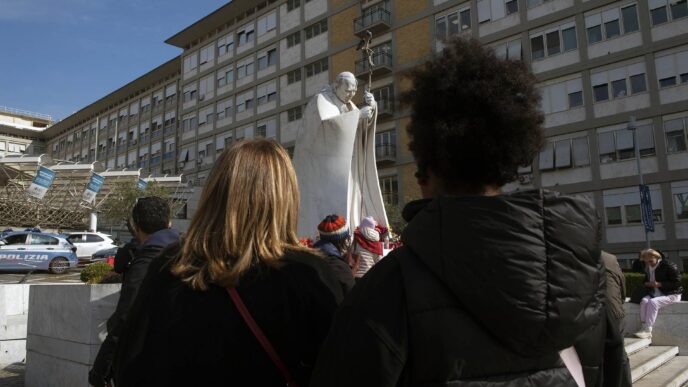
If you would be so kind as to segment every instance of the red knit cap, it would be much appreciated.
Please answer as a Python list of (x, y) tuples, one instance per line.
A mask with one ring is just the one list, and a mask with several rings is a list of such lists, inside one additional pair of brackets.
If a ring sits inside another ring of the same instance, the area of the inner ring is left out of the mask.
[(349, 237), (349, 232), (347, 224), (345, 219), (341, 216), (334, 214), (328, 216), (318, 225), (318, 229), (320, 236), (320, 240), (334, 241), (338, 241)]

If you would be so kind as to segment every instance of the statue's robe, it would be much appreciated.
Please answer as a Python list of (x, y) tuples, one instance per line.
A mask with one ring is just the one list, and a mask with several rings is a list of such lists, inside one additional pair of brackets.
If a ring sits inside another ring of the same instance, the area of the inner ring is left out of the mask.
[(302, 124), (297, 133), (293, 162), (297, 175), (300, 192), (300, 209), (298, 225), (298, 237), (314, 237), (317, 233), (317, 226), (325, 216), (336, 213), (345, 217), (351, 229), (355, 228), (364, 216), (372, 216), (380, 225), (387, 226), (388, 222), (379, 184), (375, 156), (375, 141), (376, 111), (371, 120), (359, 120), (360, 113), (354, 102), (344, 103), (336, 97), (331, 87), (326, 87), (309, 101), (304, 113)]

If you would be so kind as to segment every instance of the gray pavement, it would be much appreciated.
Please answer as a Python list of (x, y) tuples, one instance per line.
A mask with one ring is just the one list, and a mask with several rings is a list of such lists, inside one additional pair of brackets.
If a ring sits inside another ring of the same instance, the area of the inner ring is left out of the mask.
[(20, 387), (24, 386), (25, 363), (16, 363), (14, 364), (4, 365), (0, 365), (0, 386), (5, 387)]

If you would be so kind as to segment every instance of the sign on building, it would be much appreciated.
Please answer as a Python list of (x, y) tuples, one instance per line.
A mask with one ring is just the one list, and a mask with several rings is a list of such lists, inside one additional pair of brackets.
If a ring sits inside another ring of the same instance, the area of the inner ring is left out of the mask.
[(653, 210), (652, 207), (650, 191), (649, 186), (643, 184), (639, 186), (641, 202), (641, 211), (642, 221), (646, 232), (654, 232)]
[(90, 180), (83, 194), (82, 200), (89, 203), (93, 203), (104, 182), (104, 177), (93, 172), (91, 176)]
[(37, 173), (28, 189), (27, 190), (27, 194), (38, 199), (43, 199), (43, 198), (52, 184), (54, 180), (55, 176), (55, 172), (48, 168), (42, 166), (38, 169)]

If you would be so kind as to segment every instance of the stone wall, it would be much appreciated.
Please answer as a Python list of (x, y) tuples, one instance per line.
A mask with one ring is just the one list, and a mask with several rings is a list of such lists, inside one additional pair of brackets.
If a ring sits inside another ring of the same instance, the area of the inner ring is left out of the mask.
[(100, 346), (106, 335), (106, 321), (115, 309), (119, 294), (120, 284), (94, 285), (79, 285), (45, 285), (32, 288), (29, 297), (28, 332), (26, 345), (27, 353), (27, 363), (25, 379), (25, 386), (30, 387), (58, 386), (73, 387), (88, 386), (88, 373)]
[[(679, 355), (688, 355), (688, 302), (680, 302), (660, 309), (657, 319), (653, 328), (652, 337), (652, 345), (679, 346)], [(625, 308), (626, 312), (625, 323), (626, 336), (632, 336), (632, 334), (640, 329), (639, 304), (626, 303)]]
[(29, 304), (29, 293), (30, 285), (26, 284), (4, 284), (0, 286), (0, 364), (8, 364), (25, 361), (26, 355), (27, 319)]

